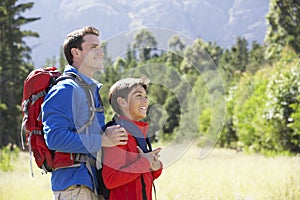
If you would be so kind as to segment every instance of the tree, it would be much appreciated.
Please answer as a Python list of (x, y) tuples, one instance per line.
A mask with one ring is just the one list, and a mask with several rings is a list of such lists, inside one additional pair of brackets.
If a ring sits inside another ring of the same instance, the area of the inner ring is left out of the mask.
[(55, 56), (51, 57), (53, 58), (47, 58), (45, 64), (45, 66), (57, 66), (57, 60)]
[[(181, 64), (180, 68), (181, 72), (186, 73), (195, 73), (199, 71), (203, 72), (209, 69), (211, 60), (210, 57), (207, 52), (206, 49), (207, 44), (201, 39), (200, 38), (196, 40), (195, 40), (192, 45), (187, 47), (184, 52), (184, 57), (185, 59)], [(196, 71), (194, 70), (197, 69)]]
[(174, 67), (179, 68), (180, 65), (183, 59), (183, 51), (186, 45), (184, 43), (180, 38), (178, 35), (174, 35), (171, 39), (170, 38), (168, 42), (168, 46), (170, 50), (169, 52), (168, 50), (168, 55), (167, 62), (169, 66), (173, 66)]
[(16, 4), (17, 0), (1, 0), (0, 5), (0, 78), (0, 146), (5, 145), (10, 142), (17, 143), (20, 141), (19, 137), (21, 118), (20, 120), (21, 113), (20, 106), (22, 98), (22, 86), (25, 79), (28, 74), (34, 67), (30, 64), (30, 55), (31, 49), (26, 44), (23, 39), (26, 37), (38, 37), (38, 34), (34, 32), (26, 30), (21, 30), (21, 26), (28, 23), (38, 20), (40, 18), (26, 18), (20, 15), (21, 13), (33, 7), (33, 3)]
[(256, 151), (261, 151), (262, 148), (267, 146), (266, 144), (267, 142), (265, 139), (267, 134), (265, 130), (261, 130), (263, 129), (261, 124), (263, 121), (262, 117), (264, 112), (267, 97), (265, 92), (268, 81), (267, 77), (270, 76), (270, 70), (266, 69), (257, 72), (254, 76), (248, 73), (244, 73), (236, 88), (235, 95), (233, 101), (233, 127), (239, 140), (243, 145), (246, 149), (250, 149)]
[(128, 70), (126, 69), (131, 69), (135, 67), (136, 67), (136, 58), (134, 54), (134, 50), (133, 52), (130, 46), (130, 44), (129, 46), (128, 44), (126, 53), (126, 57), (125, 61), (126, 59), (125, 69)]
[(185, 44), (182, 40), (181, 40), (179, 35), (174, 35), (170, 40), (169, 38), (168, 45), (172, 51), (181, 53), (184, 49), (186, 45)]
[(143, 61), (147, 60), (151, 58), (151, 51), (156, 49), (157, 45), (157, 42), (155, 38), (152, 34), (151, 32), (146, 29), (141, 29), (135, 36), (133, 46), (133, 48), (140, 52), (139, 55), (140, 60)]
[(63, 72), (66, 64), (67, 64), (67, 62), (64, 55), (63, 50), (63, 48), (60, 48), (60, 53), (58, 61), (59, 61), (59, 65), (58, 68), (60, 72)]
[(297, 55), (288, 49), (284, 49), (283, 54), (279, 62), (275, 63), (274, 67), (276, 70), (268, 86), (267, 95), (268, 93), (268, 105), (266, 108), (266, 112), (265, 116), (268, 121), (268, 125), (271, 129), (271, 136), (273, 143), (274, 147), (279, 151), (287, 151), (295, 153), (300, 153), (300, 144), (299, 142), (300, 136), (298, 124), (296, 121), (299, 115), (299, 111), (298, 106), (300, 104), (299, 99), (300, 93), (299, 89), (300, 69), (299, 60)]
[(246, 67), (246, 71), (247, 71), (253, 74), (258, 70), (260, 69), (262, 65), (266, 63), (266, 60), (264, 56), (265, 48), (265, 46), (261, 46), (261, 45), (254, 41), (251, 46), (251, 48), (249, 52), (249, 61), (247, 66)]
[(218, 65), (219, 69), (223, 70), (223, 77), (226, 81), (226, 85), (231, 85), (238, 81), (240, 77), (241, 74), (246, 71), (246, 68), (249, 63), (249, 55), (247, 47), (248, 46), (248, 42), (243, 38), (238, 37), (235, 45), (230, 48), (232, 49), (226, 49), (222, 55), (220, 57)]
[(246, 66), (248, 63), (248, 48), (247, 50), (248, 43), (245, 38), (240, 38), (240, 36), (237, 40), (237, 44), (236, 45), (232, 47), (231, 52), (232, 60), (232, 64), (235, 70), (237, 70), (241, 72), (245, 72), (246, 70)]
[(269, 25), (265, 40), (268, 46), (266, 54), (267, 58), (274, 58), (282, 51), (283, 47), (287, 45), (292, 47), (299, 55), (300, 51), (300, 0), (270, 0), (269, 12), (266, 18)]
[(175, 128), (179, 126), (179, 119), (181, 112), (180, 108), (180, 104), (178, 101), (177, 97), (173, 94), (173, 95), (168, 96), (165, 103), (166, 110), (168, 114), (168, 118), (167, 118), (165, 126), (163, 128), (164, 133), (167, 134), (172, 134)]

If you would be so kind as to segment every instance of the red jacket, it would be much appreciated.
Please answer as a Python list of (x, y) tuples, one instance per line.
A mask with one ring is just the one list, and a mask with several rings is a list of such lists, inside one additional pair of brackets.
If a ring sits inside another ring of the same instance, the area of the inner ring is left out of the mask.
[[(162, 171), (162, 168), (156, 171), (152, 171), (149, 161), (146, 158), (140, 157), (137, 148), (138, 145), (134, 137), (128, 131), (128, 140), (127, 145), (122, 145), (108, 148), (104, 148), (104, 156), (102, 173), (104, 183), (109, 190), (110, 188), (110, 200), (143, 200), (142, 193), (143, 195), (142, 176), (144, 181), (147, 200), (152, 200), (152, 185), (154, 180), (159, 177)], [(146, 135), (148, 128), (148, 124), (144, 122), (131, 121), (138, 126), (144, 135)]]

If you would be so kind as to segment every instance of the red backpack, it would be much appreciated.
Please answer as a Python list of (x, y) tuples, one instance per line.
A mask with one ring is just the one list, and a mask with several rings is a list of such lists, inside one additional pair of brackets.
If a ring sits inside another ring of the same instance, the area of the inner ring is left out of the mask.
[[(38, 167), (45, 170), (46, 172), (51, 170), (53, 167), (53, 152), (49, 149), (45, 143), (42, 124), (41, 115), (41, 105), (43, 102), (45, 96), (50, 88), (55, 82), (55, 80), (62, 74), (54, 67), (50, 67), (46, 68), (41, 68), (33, 70), (27, 77), (24, 82), (22, 105), (23, 121), (22, 120), (21, 134), (25, 132), (27, 142), (30, 154), (30, 161), (33, 153), (36, 163)], [(24, 150), (24, 144), (22, 138), (22, 145)], [(23, 135), (20, 136), (23, 138)], [(31, 160), (30, 163), (32, 164)]]
[[(63, 76), (61, 74), (55, 67), (47, 67), (45, 68), (39, 68), (32, 71), (27, 77), (24, 82), (22, 105), (22, 110), (23, 118), (21, 130), (22, 145), (24, 150), (23, 134), (26, 134), (26, 140), (30, 154), (30, 159), (31, 171), (32, 169), (32, 153), (38, 167), (42, 169), (46, 172), (50, 172), (56, 168), (71, 166), (74, 166), (74, 161), (83, 162), (91, 162), (90, 159), (83, 155), (57, 152), (56, 153), (48, 148), (45, 142), (44, 137), (41, 115), (41, 106), (44, 100), (45, 95), (48, 93), (49, 89), (59, 81), (67, 78), (71, 78), (81, 86), (84, 90), (88, 99), (89, 107), (94, 108), (93, 92), (91, 92), (91, 88), (78, 76), (74, 73), (69, 73)], [(90, 117), (84, 126), (80, 128), (82, 130), (90, 125), (94, 118), (96, 112), (103, 112), (103, 107), (102, 110), (96, 109), (90, 112)]]

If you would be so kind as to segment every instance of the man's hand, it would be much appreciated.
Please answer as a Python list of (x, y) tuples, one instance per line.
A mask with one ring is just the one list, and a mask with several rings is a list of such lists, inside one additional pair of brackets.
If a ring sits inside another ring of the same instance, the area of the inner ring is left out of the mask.
[(127, 143), (128, 137), (127, 133), (125, 129), (119, 125), (115, 125), (107, 127), (105, 131), (102, 136), (102, 147), (112, 147), (118, 145), (126, 145)]
[(160, 152), (162, 148), (159, 147), (150, 152), (146, 153), (144, 153), (142, 149), (138, 146), (137, 147), (137, 148), (141, 157), (143, 157), (147, 158), (151, 165), (151, 170), (154, 171), (155, 171), (161, 168), (161, 162), (159, 160), (159, 156), (160, 158), (159, 152)]

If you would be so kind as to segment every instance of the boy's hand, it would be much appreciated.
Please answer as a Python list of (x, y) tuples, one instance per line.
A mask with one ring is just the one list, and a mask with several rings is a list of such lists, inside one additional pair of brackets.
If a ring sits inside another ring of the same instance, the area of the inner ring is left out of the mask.
[(141, 157), (143, 157), (147, 158), (151, 165), (151, 169), (154, 171), (155, 171), (161, 168), (161, 162), (159, 160), (159, 156), (160, 158), (159, 152), (160, 152), (162, 148), (159, 147), (150, 152), (146, 153), (144, 153), (142, 149), (138, 146), (137, 147), (137, 148)]
[(125, 129), (119, 125), (112, 125), (114, 126), (107, 127), (105, 131), (102, 136), (102, 147), (111, 147), (119, 145), (126, 145), (127, 143), (128, 137), (127, 133)]
[(154, 161), (151, 166), (152, 171), (156, 171), (160, 169), (161, 167), (161, 163), (158, 159), (157, 161)]

